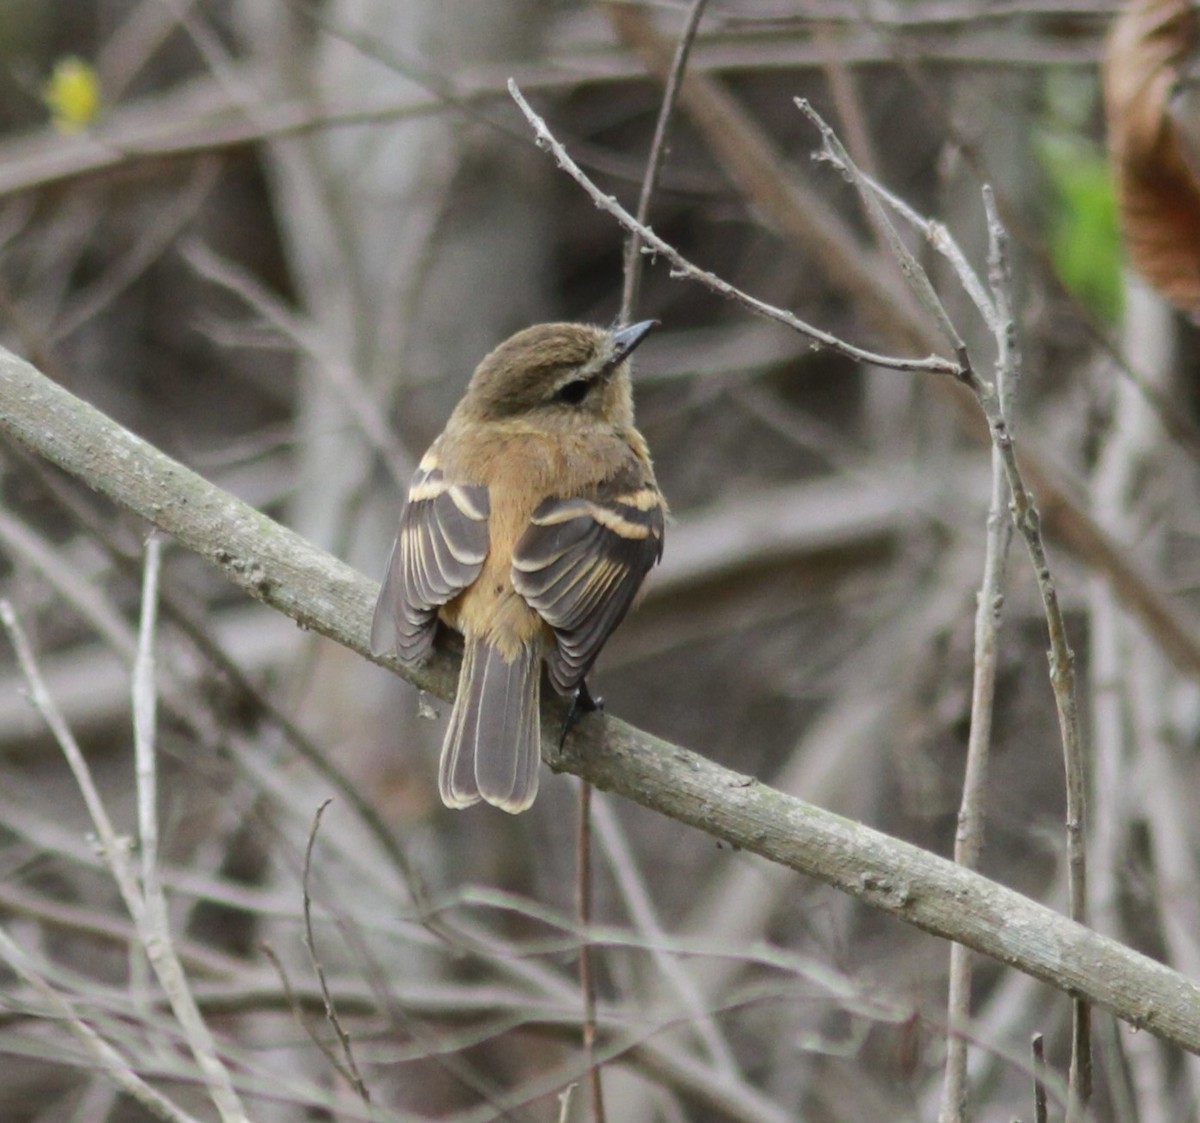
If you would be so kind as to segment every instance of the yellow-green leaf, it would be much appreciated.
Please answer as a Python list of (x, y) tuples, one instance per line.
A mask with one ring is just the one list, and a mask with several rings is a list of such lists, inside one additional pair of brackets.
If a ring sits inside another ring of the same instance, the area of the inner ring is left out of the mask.
[(1039, 137), (1035, 148), (1055, 194), (1050, 221), (1050, 249), (1055, 266), (1066, 285), (1106, 321), (1113, 322), (1120, 316), (1123, 295), (1120, 240), (1114, 186), (1107, 162), (1099, 146), (1078, 135), (1046, 132)]
[(57, 62), (51, 76), (42, 88), (42, 98), (50, 111), (54, 125), (63, 133), (78, 133), (94, 120), (100, 108), (100, 94), (98, 78), (94, 69), (89, 63), (75, 56), (66, 56)]

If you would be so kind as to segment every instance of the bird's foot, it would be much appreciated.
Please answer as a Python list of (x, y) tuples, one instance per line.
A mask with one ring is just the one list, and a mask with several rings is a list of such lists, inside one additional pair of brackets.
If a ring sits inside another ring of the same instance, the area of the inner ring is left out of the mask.
[(591, 694), (585, 681), (573, 693), (571, 704), (564, 718), (560, 733), (558, 748), (561, 754), (568, 735), (577, 723), (587, 714), (603, 709), (604, 703), (602, 698), (594, 698)]

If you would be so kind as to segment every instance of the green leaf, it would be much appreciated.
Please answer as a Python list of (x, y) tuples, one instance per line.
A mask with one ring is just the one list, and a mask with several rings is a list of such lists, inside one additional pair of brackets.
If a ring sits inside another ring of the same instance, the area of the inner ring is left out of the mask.
[(1054, 192), (1049, 224), (1050, 251), (1057, 271), (1071, 291), (1106, 321), (1115, 322), (1120, 316), (1123, 298), (1122, 260), (1115, 194), (1109, 167), (1099, 146), (1081, 136), (1046, 132), (1035, 140), (1035, 151)]

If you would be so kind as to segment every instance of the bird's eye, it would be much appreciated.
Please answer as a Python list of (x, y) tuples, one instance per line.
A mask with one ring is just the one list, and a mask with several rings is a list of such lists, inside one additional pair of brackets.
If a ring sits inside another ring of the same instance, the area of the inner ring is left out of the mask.
[(559, 389), (556, 396), (558, 400), (571, 405), (578, 405), (583, 401), (591, 387), (591, 381), (583, 379), (578, 379), (567, 382)]

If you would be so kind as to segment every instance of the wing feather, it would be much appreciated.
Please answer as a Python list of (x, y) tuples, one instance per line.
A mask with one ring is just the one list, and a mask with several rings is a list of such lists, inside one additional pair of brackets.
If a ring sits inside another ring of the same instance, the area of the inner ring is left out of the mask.
[(427, 454), (413, 479), (384, 582), (377, 602), (372, 627), (372, 649), (378, 653), (393, 651), (403, 664), (416, 664), (428, 655), (436, 630), (437, 610), (474, 581), (482, 569), (489, 547), (488, 524), (490, 505), (486, 486), (448, 483), (433, 454)]
[(514, 587), (551, 627), (556, 643), (546, 655), (549, 676), (556, 689), (566, 694), (581, 683), (607, 639), (629, 610), (648, 572), (661, 558), (665, 512), (656, 488), (641, 475), (630, 481), (629, 474), (589, 497), (549, 498), (538, 506), (514, 550), (512, 577)]

